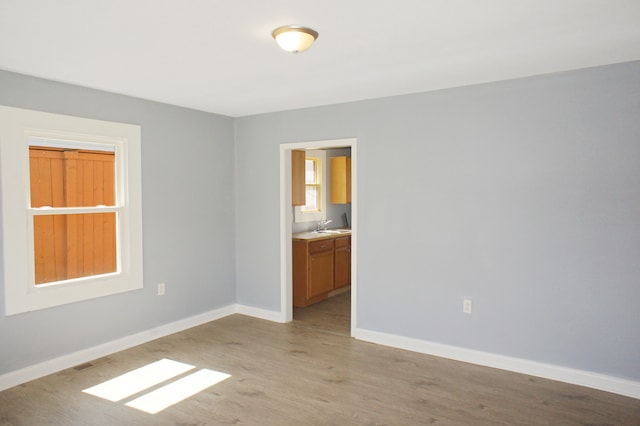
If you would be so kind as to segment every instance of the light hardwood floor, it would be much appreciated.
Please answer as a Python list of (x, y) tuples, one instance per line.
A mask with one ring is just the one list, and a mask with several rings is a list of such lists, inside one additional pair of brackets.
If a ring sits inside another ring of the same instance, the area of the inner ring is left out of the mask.
[(351, 295), (349, 290), (319, 303), (303, 308), (293, 308), (293, 325), (314, 330), (338, 334), (346, 336), (350, 336), (351, 332)]
[[(301, 314), (290, 324), (279, 324), (235, 314), (143, 345), (0, 392), (0, 425), (211, 425), (236, 424), (259, 425), (346, 425), (350, 424), (389, 425), (437, 424), (448, 425), (640, 425), (640, 400), (562, 383), (356, 341), (336, 328), (324, 330), (318, 325), (323, 312), (336, 312), (329, 304)], [(81, 390), (163, 358), (231, 374), (230, 378), (154, 415), (148, 414), (124, 405), (136, 395), (114, 403), (86, 394)]]

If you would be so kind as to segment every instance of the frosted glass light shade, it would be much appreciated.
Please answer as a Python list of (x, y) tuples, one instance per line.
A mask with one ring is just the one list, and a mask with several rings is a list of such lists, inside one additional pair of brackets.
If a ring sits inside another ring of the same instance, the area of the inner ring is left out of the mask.
[(293, 53), (298, 53), (307, 50), (314, 42), (318, 36), (317, 32), (309, 28), (289, 25), (277, 28), (272, 33), (273, 38), (274, 38), (283, 50)]

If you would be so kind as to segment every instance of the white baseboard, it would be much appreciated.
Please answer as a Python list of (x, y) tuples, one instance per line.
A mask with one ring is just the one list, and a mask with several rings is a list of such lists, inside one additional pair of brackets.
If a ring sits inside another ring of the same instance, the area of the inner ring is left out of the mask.
[(495, 354), (452, 346), (358, 328), (353, 330), (353, 337), (364, 341), (465, 362), (529, 375), (597, 389), (630, 397), (640, 399), (640, 382), (633, 381), (591, 372), (563, 367)]
[(219, 319), (237, 312), (235, 304), (224, 307), (183, 319), (109, 342), (49, 360), (14, 371), (0, 375), (0, 391), (16, 386), (21, 384), (95, 359), (148, 342), (152, 340), (178, 332), (212, 321)]
[(270, 321), (282, 323), (286, 322), (285, 318), (283, 313), (279, 311), (273, 311), (249, 306), (245, 305), (235, 304), (235, 312), (241, 314), (253, 317)]

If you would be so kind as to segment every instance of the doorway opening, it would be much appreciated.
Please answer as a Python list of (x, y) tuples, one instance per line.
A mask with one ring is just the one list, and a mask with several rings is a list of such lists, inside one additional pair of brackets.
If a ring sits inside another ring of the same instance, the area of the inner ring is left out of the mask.
[[(291, 175), (291, 150), (317, 150), (350, 149), (351, 163), (351, 215), (348, 225), (351, 229), (351, 284), (349, 294), (336, 294), (332, 304), (348, 304), (350, 309), (350, 322), (349, 335), (353, 335), (353, 330), (357, 328), (356, 322), (357, 316), (357, 181), (357, 140), (353, 138), (343, 139), (280, 144), (280, 205), (281, 291), (281, 317), (283, 322), (289, 322), (293, 320), (293, 283), (292, 236), (294, 232), (294, 210), (292, 206)], [(299, 225), (296, 225), (296, 231), (300, 231)], [(343, 224), (336, 224), (337, 227)]]

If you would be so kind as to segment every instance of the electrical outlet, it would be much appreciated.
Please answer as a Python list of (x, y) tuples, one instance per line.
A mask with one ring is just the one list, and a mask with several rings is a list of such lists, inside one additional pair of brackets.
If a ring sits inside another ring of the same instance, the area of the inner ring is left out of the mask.
[(157, 294), (158, 296), (162, 296), (165, 295), (165, 283), (159, 283), (157, 289)]
[(463, 313), (467, 314), (471, 314), (472, 312), (472, 301), (469, 299), (464, 299), (463, 302)]

